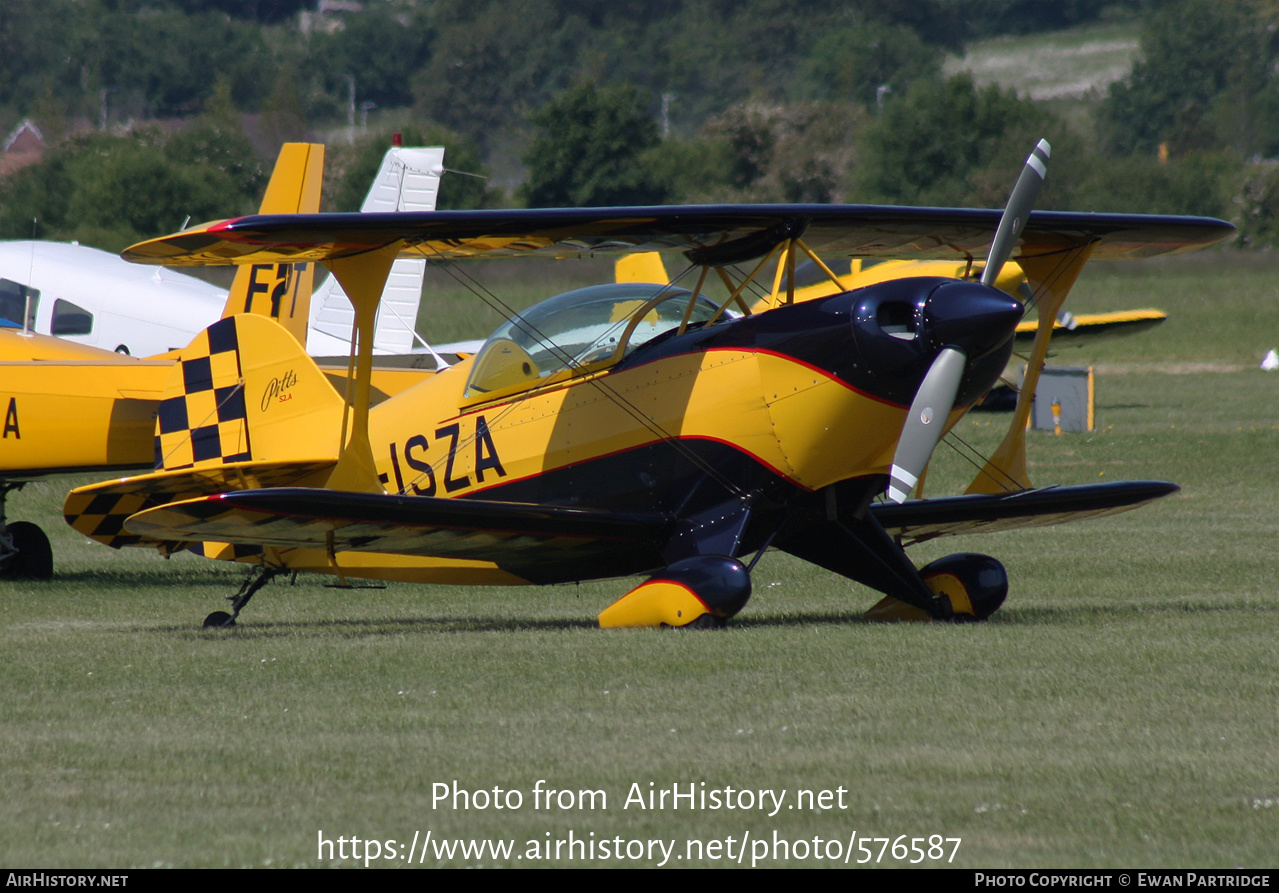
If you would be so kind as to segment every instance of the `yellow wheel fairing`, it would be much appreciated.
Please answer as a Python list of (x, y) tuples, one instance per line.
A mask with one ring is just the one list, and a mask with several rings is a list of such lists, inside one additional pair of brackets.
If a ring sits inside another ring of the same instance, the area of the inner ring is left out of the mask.
[(886, 596), (865, 612), (864, 616), (866, 620), (878, 622), (917, 622), (930, 621), (935, 619), (922, 609), (890, 596)]
[(948, 573), (936, 573), (924, 577), (925, 583), (932, 592), (944, 596), (949, 602), (954, 613), (961, 614), (976, 615), (968, 593), (958, 578)]
[(628, 628), (670, 626), (685, 626), (710, 612), (706, 605), (686, 586), (679, 583), (659, 579), (647, 582), (632, 590), (599, 614), (598, 621), (601, 628)]
[(599, 625), (603, 628), (668, 626), (687, 627), (707, 615), (717, 624), (733, 616), (743, 608), (751, 594), (749, 571), (739, 561), (724, 555), (701, 555), (677, 561), (624, 596), (599, 615)]
[[(922, 609), (891, 596), (886, 596), (865, 612), (865, 619), (880, 622), (910, 622), (931, 621), (935, 619)], [(932, 592), (945, 597), (954, 613), (974, 617), (975, 613), (969, 596), (960, 580), (953, 575), (944, 573), (925, 576), (924, 582)]]

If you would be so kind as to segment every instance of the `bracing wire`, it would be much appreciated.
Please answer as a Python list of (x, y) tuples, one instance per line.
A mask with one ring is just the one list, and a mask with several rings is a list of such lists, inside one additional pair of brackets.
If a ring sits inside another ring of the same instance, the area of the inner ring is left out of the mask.
[[(588, 378), (584, 383), (589, 384), (659, 439), (671, 445), (680, 455), (721, 486), (732, 496), (746, 498), (746, 491), (699, 455), (678, 437), (667, 430), (655, 419), (621, 394), (606, 381), (599, 378)], [(457, 265), (442, 258), (444, 270), (457, 282), (498, 313), (519, 326), (522, 331), (547, 346), (566, 367), (576, 370), (581, 368), (575, 357), (526, 320), (506, 302)], [(494, 420), (501, 420), (539, 389), (535, 388), (514, 397), (507, 401)], [(687, 277), (694, 268), (691, 264), (660, 288), (665, 289)], [(404, 486), (400, 492), (405, 492), (422, 478), (421, 473)], [(469, 445), (475, 442), (478, 432), (469, 436), (463, 443)], [(432, 471), (439, 471), (440, 459), (432, 463)], [(618, 326), (624, 326), (626, 321), (618, 321)]]

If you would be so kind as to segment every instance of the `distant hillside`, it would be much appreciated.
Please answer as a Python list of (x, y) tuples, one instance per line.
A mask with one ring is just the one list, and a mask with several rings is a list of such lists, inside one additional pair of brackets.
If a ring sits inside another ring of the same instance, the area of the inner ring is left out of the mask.
[(997, 38), (972, 44), (963, 58), (949, 57), (943, 67), (946, 75), (968, 71), (979, 85), (994, 83), (1005, 89), (1014, 89), (1022, 96), (1036, 100), (1101, 99), (1110, 84), (1128, 75), (1138, 54), (1138, 22), (1131, 22), (1120, 25), (1088, 26), (1056, 32)]

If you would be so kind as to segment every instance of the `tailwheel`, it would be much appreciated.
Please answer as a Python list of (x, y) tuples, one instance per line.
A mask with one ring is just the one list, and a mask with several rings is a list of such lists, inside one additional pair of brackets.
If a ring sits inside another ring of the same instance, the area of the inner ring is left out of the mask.
[(34, 523), (18, 521), (7, 525), (3, 532), (4, 546), (8, 547), (8, 555), (0, 560), (0, 576), (10, 579), (30, 579), (47, 580), (53, 576), (53, 559), (51, 546), (47, 537), (41, 528)]
[(751, 593), (749, 572), (742, 563), (728, 556), (699, 556), (676, 562), (629, 592), (602, 612), (598, 619), (601, 628), (644, 627), (720, 628), (745, 605)]
[[(937, 560), (920, 569), (919, 573), (930, 590), (950, 605), (951, 615), (944, 619), (954, 622), (975, 622), (987, 619), (1004, 603), (1008, 589), (1008, 577), (1003, 565), (992, 557), (976, 553), (958, 553)], [(923, 610), (891, 596), (887, 596), (866, 612), (866, 619), (881, 621), (918, 621), (935, 619)]]
[(213, 612), (206, 617), (202, 625), (204, 629), (234, 627), (241, 611), (257, 591), (277, 575), (284, 572), (286, 568), (273, 568), (259, 567), (244, 583), (236, 595), (227, 597), (233, 609), (232, 613), (221, 611)]

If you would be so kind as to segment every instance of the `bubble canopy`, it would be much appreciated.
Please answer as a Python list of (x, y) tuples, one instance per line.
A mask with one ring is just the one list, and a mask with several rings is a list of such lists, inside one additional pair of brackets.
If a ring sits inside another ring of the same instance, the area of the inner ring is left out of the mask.
[(648, 283), (623, 283), (592, 286), (567, 292), (545, 300), (501, 325), (485, 342), (476, 356), (464, 395), (468, 398), (496, 395), (536, 384), (564, 372), (595, 371), (621, 360), (636, 349), (669, 331), (705, 324), (715, 318), (719, 305), (703, 295), (695, 296), (686, 289)]

